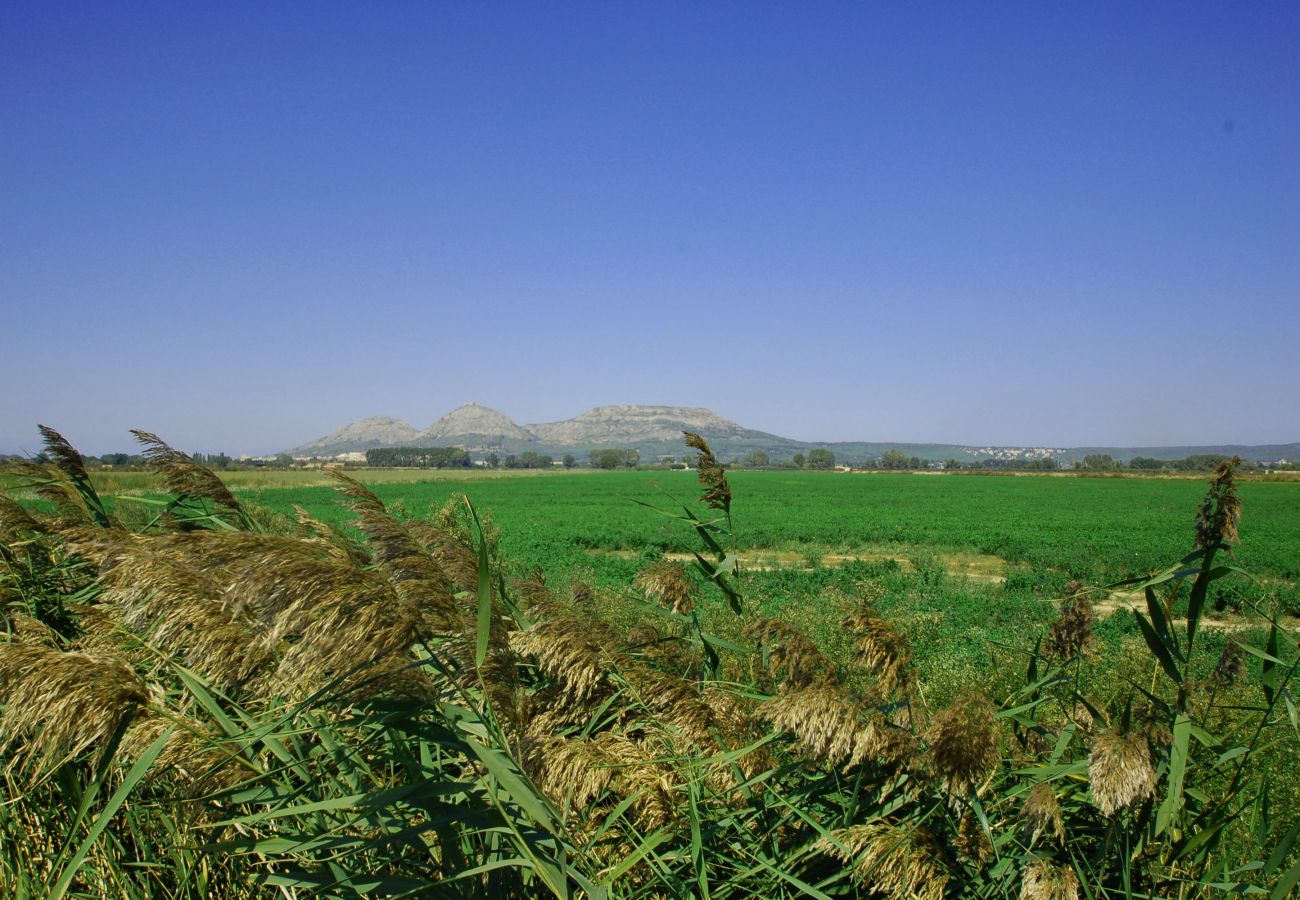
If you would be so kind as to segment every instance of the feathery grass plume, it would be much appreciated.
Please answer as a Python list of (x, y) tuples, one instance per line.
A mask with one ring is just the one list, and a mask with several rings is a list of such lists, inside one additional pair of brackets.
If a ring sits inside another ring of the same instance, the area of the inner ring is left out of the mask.
[(56, 530), (72, 527), (89, 526), (95, 524), (81, 496), (72, 486), (65, 475), (56, 467), (50, 463), (40, 464), (27, 460), (20, 460), (11, 464), (12, 470), (26, 482), (25, 486), (35, 491), (37, 495), (55, 507), (57, 516), (43, 531)]
[(369, 554), (353, 539), (341, 531), (314, 517), (300, 505), (294, 504), (296, 522), (308, 535), (307, 539), (319, 542), (330, 550), (331, 554), (342, 556), (356, 565), (363, 566), (370, 562)]
[(700, 499), (711, 508), (722, 511), (729, 516), (732, 494), (723, 468), (704, 438), (697, 433), (683, 431), (686, 445), (697, 451), (696, 463), (699, 483), (704, 489)]
[(365, 684), (367, 693), (410, 687), (399, 671), (410, 662), (409, 650), (425, 633), (425, 616), (415, 603), (396, 594), (392, 586), (365, 573), (340, 572), (324, 595), (303, 595), (280, 615), (273, 631), (288, 640), (277, 667), (277, 682), (305, 693), (337, 679), (340, 691), (350, 692)]
[[(0, 625), (5, 631), (11, 641), (18, 641), (30, 645), (41, 645), (51, 647), (58, 647), (60, 642), (59, 637), (54, 630), (38, 619), (15, 608), (6, 608), (0, 604)], [(0, 600), (4, 600), (3, 593), (0, 593)]]
[(557, 681), (562, 691), (561, 702), (580, 704), (599, 694), (606, 693), (611, 687), (608, 677), (611, 661), (607, 646), (601, 638), (606, 637), (598, 626), (593, 628), (593, 622), (580, 620), (572, 616), (556, 615), (534, 623), (529, 629), (512, 632), (509, 637), (511, 646), (517, 653), (534, 658), (539, 669)]
[(660, 560), (649, 564), (636, 573), (633, 583), (634, 587), (644, 591), (648, 598), (655, 601), (679, 615), (688, 615), (695, 606), (694, 586), (688, 576), (685, 567), (681, 562), (669, 560)]
[(1067, 866), (1057, 865), (1046, 859), (1039, 858), (1031, 862), (1025, 869), (1022, 877), (1021, 900), (1078, 900), (1080, 885), (1076, 874), (1073, 869)]
[(780, 678), (780, 673), (784, 673), (784, 678), (779, 681), (782, 690), (801, 689), (827, 677), (832, 668), (818, 648), (794, 626), (775, 618), (759, 618), (745, 626), (743, 634), (758, 644), (762, 651), (769, 673), (774, 680)]
[(1230, 545), (1238, 541), (1238, 528), (1241, 512), (1241, 505), (1235, 489), (1235, 468), (1241, 464), (1241, 459), (1234, 456), (1231, 460), (1220, 463), (1211, 477), (1209, 488), (1196, 517), (1196, 547), (1201, 548), (1231, 549)]
[(861, 663), (874, 674), (881, 690), (888, 696), (907, 690), (910, 682), (910, 651), (901, 633), (887, 622), (877, 616), (869, 605), (864, 604), (842, 621), (842, 625), (857, 636), (854, 646), (860, 656)]
[(1092, 629), (1094, 618), (1090, 602), (1085, 595), (1076, 592), (1070, 597), (1062, 601), (1060, 612), (1049, 631), (1045, 645), (1048, 655), (1067, 662), (1078, 657), (1095, 645), (1096, 640)]
[(1094, 740), (1089, 759), (1089, 777), (1094, 803), (1105, 815), (1110, 816), (1144, 798), (1152, 795), (1155, 787), (1155, 776), (1146, 737), (1138, 732), (1122, 733), (1112, 728), (1099, 733)]
[(156, 780), (167, 776), (176, 777), (190, 786), (186, 793), (192, 795), (231, 785), (252, 772), (242, 757), (232, 751), (224, 751), (219, 744), (219, 738), (198, 720), (172, 712), (162, 714), (150, 707), (141, 711), (126, 730), (119, 749), (124, 759), (136, 760), (169, 728), (176, 726), (150, 770), (150, 778)]
[(1143, 735), (1154, 750), (1158, 751), (1169, 746), (1173, 740), (1172, 732), (1169, 726), (1168, 716), (1163, 714), (1153, 703), (1142, 703), (1133, 709), (1134, 729)]
[(678, 635), (663, 633), (650, 622), (642, 621), (636, 623), (627, 631), (623, 643), (624, 651), (636, 657), (654, 662), (662, 668), (683, 676), (693, 675), (699, 671), (705, 660), (698, 646), (692, 645)]
[[(99, 565), (104, 590), (99, 605), (115, 605), (121, 612), (115, 623), (132, 630), (157, 649), (177, 656), (180, 662), (216, 682), (222, 690), (230, 690), (250, 679), (273, 659), (272, 638), (265, 624), (228, 592), (228, 574), (210, 564), (201, 554), (205, 533), (167, 537), (149, 537), (99, 530), (81, 532), (69, 542), (69, 549)], [(195, 551), (188, 554), (174, 552), (179, 546)]]
[(1217, 661), (1211, 677), (1215, 684), (1226, 687), (1236, 683), (1244, 671), (1245, 667), (1244, 651), (1239, 643), (1234, 639), (1229, 639)]
[(865, 711), (842, 687), (831, 682), (821, 681), (796, 690), (784, 691), (762, 702), (756, 710), (756, 717), (771, 724), (774, 729), (791, 734), (802, 750), (815, 760), (846, 769), (877, 757), (895, 763), (913, 750), (910, 734)]
[(960, 817), (957, 834), (954, 841), (955, 847), (962, 856), (978, 865), (982, 865), (993, 853), (993, 848), (988, 836), (978, 818), (972, 812), (967, 811)]
[(647, 666), (628, 663), (624, 666), (621, 674), (630, 685), (643, 706), (652, 713), (660, 723), (673, 727), (684, 737), (697, 746), (714, 746), (713, 735), (716, 724), (712, 708), (702, 700), (699, 690), (691, 683), (682, 678), (660, 672)]
[(950, 706), (937, 712), (926, 735), (929, 746), (928, 754), (932, 771), (943, 779), (950, 792), (963, 793), (983, 780), (996, 765), (1000, 757), (1000, 733), (993, 705), (980, 695), (967, 694), (960, 697)]
[(527, 767), (538, 786), (559, 806), (582, 811), (609, 790), (615, 776), (609, 757), (593, 739), (585, 738), (549, 737), (532, 744), (527, 760)]
[(237, 517), (242, 527), (247, 528), (250, 523), (244, 509), (217, 475), (209, 468), (197, 462), (188, 455), (173, 448), (155, 434), (133, 428), (131, 432), (145, 448), (142, 453), (147, 465), (161, 476), (164, 485), (171, 491), (184, 498), (206, 500), (225, 508)]
[(27, 532), (32, 533), (43, 533), (47, 531), (46, 527), (32, 516), (19, 504), (4, 494), (0, 494), (0, 526), (9, 531), (15, 533)]
[(109, 739), (120, 723), (148, 701), (148, 690), (142, 679), (119, 658), (18, 643), (0, 644), (0, 695), (5, 705), (0, 717), (0, 753), (17, 747), (10, 766), (51, 768)]
[(862, 886), (883, 896), (919, 900), (942, 900), (946, 886), (950, 878), (941, 847), (927, 830), (904, 823), (886, 823), (882, 822), (837, 829), (814, 845), (815, 849), (853, 866), (852, 876)]
[(591, 613), (595, 611), (595, 604), (594, 593), (590, 585), (583, 581), (574, 581), (570, 588), (570, 601), (574, 608), (584, 613)]
[(419, 588), (424, 591), (434, 591), (446, 595), (450, 595), (450, 585), (443, 570), (411, 534), (409, 529), (388, 513), (382, 502), (364, 485), (337, 469), (331, 469), (328, 474), (336, 481), (335, 489), (349, 500), (348, 504), (357, 516), (359, 529), (366, 535), (368, 545), (377, 560), (392, 576), (395, 584), (411, 580), (420, 582)]
[(650, 735), (636, 742), (623, 732), (605, 731), (593, 738), (601, 752), (606, 755), (616, 774), (619, 793), (624, 797), (635, 797), (632, 807), (639, 826), (648, 831), (660, 828), (679, 817), (679, 808), (673, 797), (674, 773), (671, 767), (660, 760), (669, 755), (668, 748)]
[(1042, 833), (1052, 833), (1061, 844), (1065, 842), (1065, 831), (1061, 807), (1055, 792), (1048, 783), (1038, 783), (1033, 786), (1026, 797), (1022, 810), (1031, 842), (1037, 840)]
[(44, 454), (64, 476), (89, 518), (99, 527), (116, 527), (115, 523), (109, 515), (86, 470), (83, 457), (58, 431), (45, 425), (37, 425), (44, 443)]

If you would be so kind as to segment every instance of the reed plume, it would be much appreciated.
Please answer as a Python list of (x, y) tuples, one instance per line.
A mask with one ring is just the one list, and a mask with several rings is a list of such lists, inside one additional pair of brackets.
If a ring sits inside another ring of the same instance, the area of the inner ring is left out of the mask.
[(754, 714), (778, 731), (787, 732), (795, 738), (800, 748), (813, 759), (846, 769), (877, 757), (894, 763), (905, 757), (912, 749), (909, 733), (862, 709), (844, 688), (832, 682), (822, 681), (794, 690), (783, 691), (761, 703)]
[(941, 777), (950, 792), (962, 793), (981, 782), (995, 767), (999, 759), (1000, 732), (996, 721), (994, 708), (983, 696), (968, 694), (960, 697), (950, 706), (937, 713), (926, 735), (929, 746), (928, 753), (932, 771)]
[(1026, 797), (1022, 810), (1031, 842), (1037, 840), (1042, 833), (1050, 833), (1062, 844), (1065, 840), (1065, 833), (1062, 810), (1055, 792), (1048, 783), (1038, 783), (1033, 786)]
[(778, 679), (782, 690), (804, 688), (828, 676), (832, 667), (817, 647), (798, 629), (782, 620), (774, 618), (760, 618), (746, 625), (743, 631), (744, 635), (757, 643), (762, 651), (770, 676), (774, 679)]
[(967, 810), (960, 818), (957, 833), (953, 844), (961, 855), (978, 865), (982, 865), (993, 853), (993, 847), (983, 826), (975, 814)]
[(701, 501), (711, 508), (722, 511), (729, 516), (732, 494), (723, 467), (703, 437), (693, 432), (683, 432), (685, 444), (697, 451), (696, 462), (699, 483), (704, 490), (701, 496)]
[(1219, 686), (1226, 687), (1236, 683), (1245, 670), (1245, 663), (1244, 652), (1240, 644), (1234, 639), (1228, 639), (1211, 675), (1212, 681)]
[(1238, 541), (1238, 529), (1241, 512), (1241, 505), (1235, 489), (1235, 470), (1241, 463), (1241, 459), (1235, 456), (1230, 460), (1220, 463), (1213, 473), (1208, 490), (1196, 517), (1196, 544), (1197, 548), (1231, 549), (1230, 545)]
[(0, 717), (0, 751), (15, 750), (9, 766), (50, 769), (108, 740), (122, 722), (148, 701), (149, 693), (143, 680), (118, 657), (62, 650), (53, 647), (10, 642), (0, 645), (0, 697), (5, 705)]
[(871, 606), (864, 604), (842, 621), (842, 626), (856, 636), (855, 647), (862, 665), (874, 674), (881, 691), (887, 696), (906, 691), (910, 681), (910, 651), (904, 638), (896, 628), (877, 616)]
[(1110, 816), (1144, 798), (1152, 795), (1155, 787), (1155, 774), (1152, 768), (1149, 748), (1145, 737), (1137, 732), (1120, 733), (1112, 728), (1100, 733), (1094, 740), (1089, 759), (1089, 777), (1094, 802), (1105, 816)]
[(16, 535), (22, 533), (41, 534), (47, 531), (46, 526), (33, 517), (15, 501), (4, 494), (0, 494), (0, 527)]
[(1096, 640), (1093, 631), (1093, 612), (1088, 597), (1077, 592), (1062, 602), (1060, 613), (1051, 626), (1047, 638), (1045, 648), (1049, 655), (1063, 661), (1069, 661), (1082, 655), (1094, 645)]
[(1056, 864), (1046, 859), (1033, 860), (1025, 869), (1022, 877), (1021, 900), (1078, 900), (1080, 887), (1078, 879), (1072, 868)]
[(814, 848), (851, 865), (854, 880), (872, 892), (889, 897), (922, 900), (941, 900), (950, 878), (940, 846), (928, 831), (904, 822), (894, 823), (881, 822), (838, 829), (817, 842)]
[(145, 448), (142, 453), (148, 466), (161, 476), (164, 485), (181, 498), (207, 500), (227, 509), (236, 515), (243, 524), (248, 522), (247, 515), (239, 502), (215, 473), (186, 454), (173, 448), (155, 434), (132, 428), (131, 432)]
[(669, 560), (660, 560), (647, 565), (636, 574), (633, 585), (646, 593), (647, 597), (675, 613), (681, 615), (689, 614), (695, 606), (694, 587), (687, 574), (685, 566), (681, 562)]

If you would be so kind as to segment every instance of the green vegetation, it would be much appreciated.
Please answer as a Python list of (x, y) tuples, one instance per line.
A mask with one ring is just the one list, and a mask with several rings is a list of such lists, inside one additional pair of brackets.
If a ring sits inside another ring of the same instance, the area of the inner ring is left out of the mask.
[(453, 447), (388, 447), (368, 449), (365, 454), (367, 465), (377, 467), (465, 468), (470, 466), (470, 456), (466, 451)]
[[(0, 498), (0, 591), (7, 639), (0, 642), (0, 733), (13, 760), (0, 787), (0, 894), (18, 896), (482, 896), (1147, 897), (1254, 892), (1280, 900), (1297, 884), (1295, 634), (1278, 607), (1294, 593), (1298, 485), (1235, 483), (1230, 465), (1215, 472), (1209, 493), (1188, 481), (726, 472), (698, 439), (697, 471), (394, 483), (333, 476), (335, 486), (232, 491), (209, 470), (143, 434), (162, 491), (109, 498), (58, 434), (46, 433), (49, 466), (26, 466)], [(1138, 611), (1103, 615), (1128, 596)]]

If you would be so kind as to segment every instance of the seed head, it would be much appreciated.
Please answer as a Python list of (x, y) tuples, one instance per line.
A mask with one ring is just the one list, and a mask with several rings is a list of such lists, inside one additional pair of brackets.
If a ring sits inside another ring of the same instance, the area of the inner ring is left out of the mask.
[(926, 736), (929, 743), (929, 753), (933, 770), (943, 778), (952, 792), (960, 793), (977, 784), (995, 767), (999, 759), (1000, 733), (992, 704), (979, 695), (965, 695), (937, 714)]
[(686, 569), (680, 561), (661, 560), (649, 564), (634, 577), (634, 586), (644, 591), (649, 598), (680, 615), (688, 614), (695, 607), (694, 587), (687, 575)]
[(1045, 859), (1036, 859), (1026, 867), (1023, 875), (1021, 895), (1022, 900), (1078, 900), (1079, 892), (1079, 881), (1073, 869), (1065, 866), (1059, 866)]
[(1094, 802), (1105, 815), (1109, 816), (1153, 794), (1155, 785), (1155, 775), (1151, 764), (1150, 753), (1145, 736), (1138, 732), (1120, 733), (1112, 728), (1100, 733), (1094, 741), (1089, 760), (1089, 776)]
[(1203, 548), (1230, 549), (1229, 545), (1238, 541), (1238, 528), (1242, 506), (1235, 490), (1235, 468), (1242, 462), (1238, 456), (1219, 464), (1212, 476), (1208, 491), (1196, 517), (1196, 547)]
[(1230, 639), (1227, 643), (1218, 660), (1211, 677), (1215, 683), (1221, 686), (1230, 686), (1238, 680), (1244, 671), (1245, 664), (1244, 653), (1239, 643), (1235, 640)]
[(960, 819), (955, 845), (959, 853), (977, 864), (982, 864), (993, 852), (992, 845), (986, 832), (976, 816), (968, 810)]
[(882, 896), (926, 900), (941, 900), (950, 877), (939, 844), (928, 831), (905, 824), (877, 823), (840, 829), (818, 841), (814, 848), (853, 865), (853, 878), (865, 888)]
[(699, 484), (705, 489), (700, 499), (711, 508), (719, 510), (729, 515), (731, 491), (722, 466), (704, 438), (698, 434), (690, 432), (683, 432), (686, 445), (698, 451), (696, 460)]
[(843, 621), (843, 627), (858, 636), (854, 647), (860, 655), (863, 665), (874, 672), (882, 692), (887, 696), (906, 690), (910, 680), (910, 651), (902, 635), (891, 625), (878, 617), (869, 606), (864, 605)]
[(1061, 843), (1066, 839), (1061, 808), (1054, 790), (1047, 783), (1038, 783), (1030, 791), (1022, 808), (1031, 842), (1045, 832), (1052, 833)]
[(1092, 627), (1094, 618), (1090, 603), (1084, 595), (1076, 593), (1063, 602), (1059, 616), (1053, 623), (1047, 637), (1046, 646), (1048, 654), (1063, 661), (1071, 660), (1081, 655), (1095, 643)]

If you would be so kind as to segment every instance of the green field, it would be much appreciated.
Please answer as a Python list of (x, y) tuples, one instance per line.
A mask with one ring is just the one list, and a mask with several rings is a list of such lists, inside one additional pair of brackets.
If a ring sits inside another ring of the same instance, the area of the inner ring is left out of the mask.
[[(881, 609), (908, 629), (924, 679), (943, 695), (973, 676), (983, 678), (1006, 661), (1002, 647), (1020, 647), (1054, 618), (1064, 585), (1073, 580), (1092, 587), (1152, 572), (1191, 551), (1193, 517), (1205, 487), (1200, 479), (958, 476), (731, 471), (734, 496), (732, 548), (741, 556), (745, 596), (762, 611), (795, 620), (834, 651), (845, 597), (882, 592)], [(464, 494), (496, 523), (506, 564), (522, 575), (538, 567), (559, 587), (579, 578), (602, 589), (608, 613), (628, 627), (638, 619), (638, 601), (627, 585), (649, 558), (699, 549), (690, 528), (641, 504), (678, 512), (698, 494), (694, 472), (662, 471), (539, 473), (523, 478), (500, 472), (359, 471), (382, 501), (403, 517), (431, 518), (454, 496)], [(1251, 603), (1280, 603), (1293, 614), (1300, 605), (1300, 482), (1246, 482), (1239, 487), (1244, 510), (1236, 562), (1262, 580), (1258, 587), (1242, 579), (1220, 591), (1212, 642), (1248, 625)], [(289, 517), (297, 504), (322, 521), (346, 525), (352, 518), (322, 473), (289, 472), (227, 479), (241, 497)], [(1113, 651), (1139, 635), (1122, 602), (1103, 602), (1102, 644)], [(147, 493), (149, 475), (116, 473), (101, 480), (106, 489)], [(710, 622), (724, 634), (732, 627), (729, 616), (719, 615)]]
[[(1257, 480), (1236, 485), (1227, 467), (1208, 486), (1198, 480), (732, 471), (727, 477), (704, 447), (697, 472), (354, 472), (370, 487), (317, 472), (229, 472), (225, 483), (169, 447), (154, 447), (156, 472), (94, 473), (54, 434), (46, 442), (58, 464), (11, 477), (0, 511), (0, 734), (17, 736), (21, 773), (0, 785), (0, 895), (257, 897), (268, 883), (293, 887), (302, 896), (474, 896), (777, 896), (1076, 897), (1200, 896), (1210, 887), (1284, 897), (1299, 880), (1294, 679), (1300, 484)], [(1142, 594), (1122, 581), (1164, 569), (1193, 550), (1199, 526), (1201, 548)], [(236, 852), (209, 856), (214, 839)]]

